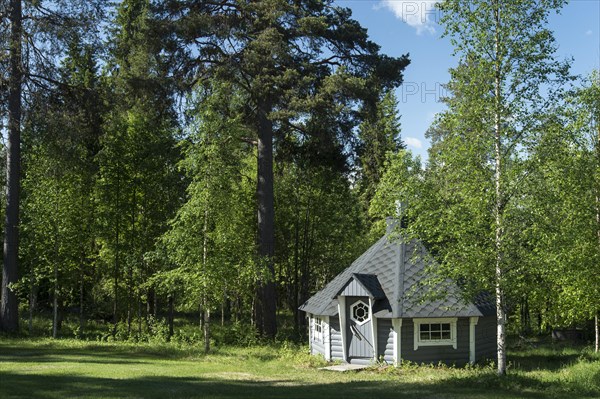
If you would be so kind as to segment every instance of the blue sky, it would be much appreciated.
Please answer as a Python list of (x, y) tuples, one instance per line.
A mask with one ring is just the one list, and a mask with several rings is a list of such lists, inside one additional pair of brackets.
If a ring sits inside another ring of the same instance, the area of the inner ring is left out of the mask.
[[(438, 15), (434, 6), (435, 1), (419, 0), (412, 1), (394, 0), (336, 0), (339, 5), (352, 9), (354, 19), (358, 20), (368, 31), (370, 38), (381, 46), (384, 53), (395, 56), (410, 53), (411, 63), (405, 71), (404, 85), (397, 90), (402, 127), (402, 137), (410, 150), (426, 159), (429, 144), (424, 136), (436, 113), (444, 109), (438, 98), (444, 94), (442, 85), (449, 80), (448, 69), (457, 65), (457, 58), (452, 56), (452, 48), (448, 38), (440, 38), (444, 28), (437, 24)], [(549, 26), (554, 32), (558, 47), (557, 58), (562, 59), (573, 56), (572, 73), (586, 75), (594, 69), (600, 69), (600, 0), (572, 0), (557, 14), (553, 13), (549, 20)]]

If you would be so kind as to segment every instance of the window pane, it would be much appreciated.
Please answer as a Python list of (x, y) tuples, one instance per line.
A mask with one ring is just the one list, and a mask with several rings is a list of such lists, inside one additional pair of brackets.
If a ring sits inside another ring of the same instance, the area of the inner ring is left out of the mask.
[(421, 340), (423, 341), (428, 340), (430, 339), (429, 334), (428, 332), (421, 332), (420, 337)]
[(442, 333), (442, 339), (447, 340), (451, 339), (451, 335), (449, 331), (445, 331), (443, 332)]
[(439, 331), (434, 331), (436, 332), (431, 332), (431, 339), (440, 340), (441, 338), (441, 332)]
[(449, 323), (445, 323), (441, 325), (441, 329), (444, 331), (450, 331), (450, 325)]
[(431, 331), (440, 331), (441, 327), (441, 325), (439, 324), (431, 324)]
[(420, 331), (423, 332), (427, 331), (427, 333), (430, 329), (430, 325), (428, 324), (421, 324), (420, 327)]

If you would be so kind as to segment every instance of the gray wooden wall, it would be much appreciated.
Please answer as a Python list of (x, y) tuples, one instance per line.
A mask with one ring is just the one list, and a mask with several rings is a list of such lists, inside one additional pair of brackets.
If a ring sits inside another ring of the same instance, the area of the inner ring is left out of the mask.
[(342, 337), (340, 328), (340, 324), (338, 316), (331, 316), (330, 319), (331, 344), (331, 352), (332, 360), (343, 360), (343, 356)]
[(393, 327), (391, 319), (377, 319), (378, 327), (377, 326), (378, 344), (378, 350), (377, 359), (379, 360), (383, 358), (384, 361), (389, 364), (393, 364), (393, 349), (394, 351), (393, 342)]
[(457, 321), (457, 350), (450, 345), (444, 346), (420, 346), (415, 352), (414, 347), (414, 324), (412, 319), (403, 319), (401, 339), (401, 359), (417, 363), (437, 363), (442, 359), (444, 364), (461, 366), (469, 362), (469, 330), (470, 326), (469, 322), (469, 318), (459, 318)]
[(489, 359), (496, 360), (497, 354), (497, 339), (496, 341), (497, 327), (495, 316), (480, 317), (478, 323), (476, 326), (476, 349), (475, 354), (477, 362)]

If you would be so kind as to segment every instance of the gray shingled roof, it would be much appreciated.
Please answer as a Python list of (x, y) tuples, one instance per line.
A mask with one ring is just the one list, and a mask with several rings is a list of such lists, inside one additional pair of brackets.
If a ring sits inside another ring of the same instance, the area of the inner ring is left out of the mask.
[(310, 314), (334, 316), (337, 312), (337, 295), (353, 277), (376, 299), (373, 311), (376, 317), (390, 318), (435, 317), (462, 317), (490, 315), (496, 313), (493, 304), (483, 298), (479, 298), (473, 303), (463, 301), (457, 286), (449, 280), (436, 284), (431, 284), (428, 275), (431, 266), (435, 267), (435, 263), (421, 243), (415, 240), (406, 240), (401, 237), (391, 236), (386, 234), (350, 265), (299, 308)]

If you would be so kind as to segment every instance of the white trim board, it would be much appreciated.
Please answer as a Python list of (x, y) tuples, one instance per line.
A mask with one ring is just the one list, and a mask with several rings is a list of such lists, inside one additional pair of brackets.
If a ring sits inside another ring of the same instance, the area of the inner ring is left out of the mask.
[[(414, 328), (414, 348), (415, 352), (420, 346), (451, 346), (455, 349), (457, 349), (457, 317), (453, 318), (413, 318)], [(420, 340), (420, 324), (437, 324), (442, 323), (450, 324), (450, 332), (451, 338), (443, 340)]]

